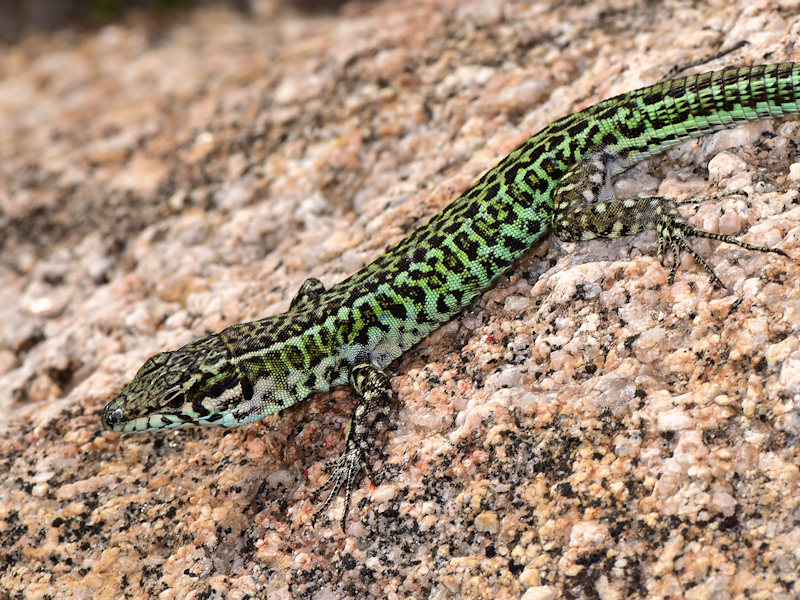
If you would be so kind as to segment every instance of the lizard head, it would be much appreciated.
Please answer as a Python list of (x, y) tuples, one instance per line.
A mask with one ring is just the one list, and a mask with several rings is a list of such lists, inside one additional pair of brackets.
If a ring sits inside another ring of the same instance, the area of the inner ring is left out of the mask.
[(149, 358), (142, 366), (133, 379), (102, 411), (102, 422), (105, 428), (120, 432), (133, 432), (175, 428), (196, 425), (228, 425), (225, 420), (228, 408), (241, 402), (242, 396), (252, 395), (252, 388), (231, 363), (228, 349), (218, 336), (207, 336), (198, 339), (174, 351), (159, 353)]

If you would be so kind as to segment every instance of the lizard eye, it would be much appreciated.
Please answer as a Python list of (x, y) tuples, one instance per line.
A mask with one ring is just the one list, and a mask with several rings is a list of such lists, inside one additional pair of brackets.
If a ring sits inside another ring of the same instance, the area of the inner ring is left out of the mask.
[(184, 394), (179, 391), (178, 392), (174, 392), (172, 396), (165, 399), (164, 405), (169, 408), (175, 409), (179, 409), (183, 405), (184, 401)]

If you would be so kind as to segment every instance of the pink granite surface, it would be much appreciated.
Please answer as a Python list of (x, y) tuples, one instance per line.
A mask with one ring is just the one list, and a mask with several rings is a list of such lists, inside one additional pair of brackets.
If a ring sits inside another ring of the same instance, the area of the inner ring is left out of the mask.
[(26, 37), (0, 55), (0, 598), (111, 598), (475, 598), (541, 600), (576, 598), (790, 599), (800, 597), (800, 277), (800, 127), (796, 121), (753, 124), (688, 144), (633, 169), (616, 183), (617, 195), (659, 193), (684, 197), (733, 187), (749, 191), (688, 210), (697, 225), (787, 250), (792, 260), (703, 241), (696, 244), (729, 288), (715, 291), (698, 265), (686, 256), (674, 286), (654, 256), (655, 236), (569, 245), (548, 237), (476, 304), (390, 368), (399, 408), (382, 446), (383, 484), (359, 486), (345, 533), (339, 529), (340, 501), (328, 511), (332, 520), (312, 527), (309, 491), (323, 480), (323, 461), (337, 455), (354, 397), (347, 389), (319, 396), (260, 423), (232, 430), (193, 430), (125, 437), (101, 430), (99, 412), (149, 355), (225, 325), (283, 311), (303, 280), (313, 275), (329, 285), (348, 276), (428, 218), (525, 137), (556, 118), (609, 96), (657, 81), (670, 67), (745, 39), (751, 44), (712, 66), (799, 59), (800, 7), (791, 1), (660, 2), (507, 2), (439, 0), (348, 3), (334, 13), (296, 12), (285, 1), (259, 0), (250, 16), (219, 7), (190, 12), (165, 23), (134, 14), (100, 30), (63, 30)]

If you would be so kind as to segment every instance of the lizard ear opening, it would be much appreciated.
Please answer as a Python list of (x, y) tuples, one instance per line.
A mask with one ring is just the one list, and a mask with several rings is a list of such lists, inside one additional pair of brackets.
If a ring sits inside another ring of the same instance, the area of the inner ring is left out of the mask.
[(251, 381), (244, 375), (240, 375), (239, 379), (240, 389), (243, 397), (245, 401), (251, 400), (253, 395), (253, 386)]

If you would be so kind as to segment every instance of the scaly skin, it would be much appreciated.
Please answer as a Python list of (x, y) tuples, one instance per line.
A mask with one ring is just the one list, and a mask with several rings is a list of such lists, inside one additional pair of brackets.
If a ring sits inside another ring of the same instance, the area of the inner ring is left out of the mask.
[(285, 314), (233, 326), (147, 360), (133, 379), (102, 412), (103, 425), (121, 433), (200, 425), (239, 426), (292, 406), (315, 391), (327, 391), (333, 386), (352, 384), (362, 398), (354, 411), (345, 439), (345, 451), (334, 465), (329, 481), (314, 493), (330, 486), (329, 494), (313, 517), (319, 517), (343, 487), (346, 518), (353, 481), (361, 468), (370, 474), (366, 455), (390, 414), (391, 388), (383, 368), (468, 305), (552, 228), (561, 239), (571, 241), (617, 237), (655, 228), (659, 238), (659, 257), (668, 244), (673, 259), (668, 281), (673, 281), (680, 247), (690, 252), (717, 284), (722, 284), (709, 266), (691, 247), (685, 238), (701, 235), (754, 250), (783, 253), (696, 229), (680, 217), (676, 200), (659, 197), (612, 199), (609, 177), (682, 141), (749, 121), (797, 114), (800, 110), (800, 62), (729, 69), (671, 80), (615, 97), (556, 121), (524, 142), (433, 218), (365, 268), (326, 291), (317, 280), (307, 280)]

